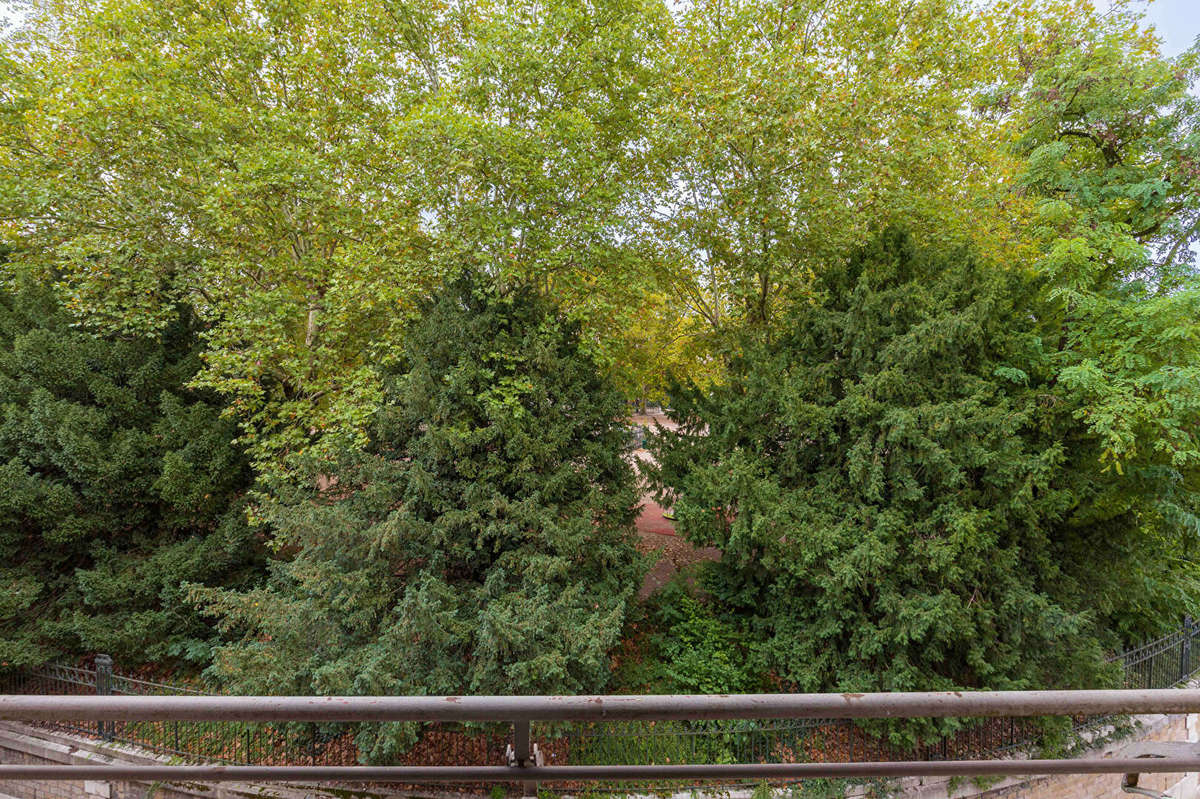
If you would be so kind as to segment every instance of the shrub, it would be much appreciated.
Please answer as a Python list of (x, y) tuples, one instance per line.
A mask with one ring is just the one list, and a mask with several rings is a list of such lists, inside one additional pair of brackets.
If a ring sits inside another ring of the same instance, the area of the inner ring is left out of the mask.
[[(672, 400), (680, 431), (661, 433), (650, 442), (661, 466), (652, 476), (674, 505), (680, 533), (697, 545), (716, 545), (723, 557), (709, 569), (706, 587), (758, 660), (756, 668), (801, 691), (929, 690), (963, 688), (1009, 689), (1095, 686), (1113, 678), (1104, 651), (1118, 642), (1112, 629), (1149, 630), (1173, 624), (1183, 609), (1196, 606), (1195, 564), (1187, 556), (1187, 527), (1169, 522), (1179, 508), (1196, 508), (1195, 415), (1188, 390), (1146, 380), (1140, 389), (1176, 414), (1188, 448), (1181, 456), (1175, 441), (1142, 442), (1120, 469), (1105, 467), (1106, 436), (1088, 424), (1112, 405), (1059, 376), (1055, 351), (1060, 334), (1039, 322), (1047, 286), (1023, 273), (988, 267), (965, 253), (922, 250), (901, 234), (889, 233), (817, 278), (814, 301), (797, 306), (779, 336), (744, 343), (724, 383), (704, 390), (679, 386)], [(1150, 366), (1194, 357), (1166, 339), (1141, 342)]]

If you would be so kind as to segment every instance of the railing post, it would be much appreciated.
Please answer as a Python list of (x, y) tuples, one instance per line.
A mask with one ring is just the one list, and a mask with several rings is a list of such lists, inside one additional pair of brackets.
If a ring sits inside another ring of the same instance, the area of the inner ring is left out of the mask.
[[(106, 654), (98, 654), (95, 659), (95, 674), (96, 694), (100, 696), (107, 696), (112, 694), (112, 670), (113, 662), (111, 657)], [(97, 721), (97, 729), (103, 740), (109, 741), (113, 739), (113, 735), (115, 728), (115, 722)]]
[(1191, 673), (1191, 659), (1192, 641), (1194, 630), (1194, 623), (1189, 614), (1184, 619), (1184, 632), (1181, 650), (1181, 663), (1180, 676), (1179, 680), (1182, 681), (1189, 677)]
[[(529, 720), (513, 721), (512, 764), (519, 768), (523, 768), (531, 764), (530, 725)], [(537, 795), (537, 783), (533, 781), (524, 781), (521, 783), (522, 789), (522, 796), (529, 797)]]

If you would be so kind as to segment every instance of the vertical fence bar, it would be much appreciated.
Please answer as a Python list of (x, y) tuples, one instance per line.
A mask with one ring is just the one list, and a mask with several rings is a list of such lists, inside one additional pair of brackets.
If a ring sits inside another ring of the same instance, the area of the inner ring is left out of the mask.
[[(96, 694), (100, 696), (112, 695), (112, 670), (113, 662), (111, 657), (106, 654), (98, 654), (95, 659), (95, 680)], [(115, 722), (97, 721), (97, 730), (103, 740), (109, 741), (113, 739), (113, 733), (115, 729)]]
[(1189, 614), (1184, 619), (1184, 626), (1181, 650), (1181, 672), (1179, 681), (1183, 681), (1189, 677), (1191, 673), (1192, 639), (1193, 635), (1193, 621)]
[(1188, 628), (1189, 638), (1193, 643), (1192, 651), (1193, 659), (1191, 663), (1189, 663), (1189, 676), (1196, 672), (1195, 657), (1195, 651), (1194, 642), (1197, 635), (1200, 631), (1200, 625), (1193, 619), (1189, 616), (1187, 618), (1190, 623), (1190, 627)]

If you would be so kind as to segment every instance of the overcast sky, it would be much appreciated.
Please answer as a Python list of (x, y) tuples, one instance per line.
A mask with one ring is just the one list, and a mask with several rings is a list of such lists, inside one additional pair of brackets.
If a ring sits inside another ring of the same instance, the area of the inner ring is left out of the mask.
[(1157, 0), (1148, 5), (1146, 15), (1147, 20), (1154, 25), (1163, 41), (1163, 54), (1174, 56), (1191, 46), (1200, 33), (1200, 0)]

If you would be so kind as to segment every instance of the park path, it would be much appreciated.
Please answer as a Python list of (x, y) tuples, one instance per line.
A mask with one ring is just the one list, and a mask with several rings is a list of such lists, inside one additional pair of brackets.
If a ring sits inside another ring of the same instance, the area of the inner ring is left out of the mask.
[[(639, 600), (644, 600), (664, 585), (680, 570), (689, 565), (706, 560), (717, 560), (720, 556), (720, 551), (714, 547), (696, 547), (675, 533), (674, 522), (664, 517), (664, 508), (656, 502), (651, 494), (643, 492), (641, 512), (636, 522), (639, 539), (639, 548), (642, 552), (655, 554), (655, 563), (647, 574), (638, 593)], [(634, 415), (630, 421), (634, 424), (652, 428), (657, 424), (667, 429), (673, 429), (677, 426), (661, 412)], [(639, 448), (630, 453), (636, 462), (652, 462), (653, 458), (645, 448)]]

